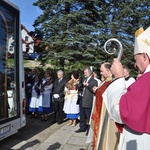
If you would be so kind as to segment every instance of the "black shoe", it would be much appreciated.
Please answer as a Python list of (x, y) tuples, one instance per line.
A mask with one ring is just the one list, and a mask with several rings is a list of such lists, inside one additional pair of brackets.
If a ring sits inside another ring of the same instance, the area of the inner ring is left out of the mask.
[(33, 113), (30, 117), (30, 118), (34, 118), (35, 117)]
[(48, 121), (48, 118), (45, 118), (44, 121)]
[(50, 122), (53, 124), (57, 122), (55, 119), (54, 121)]
[(38, 117), (36, 113), (35, 115), (35, 119), (38, 119)]
[(74, 132), (77, 132), (75, 133), (86, 132), (86, 129), (82, 130), (84, 129), (79, 129)]
[(62, 124), (63, 122), (63, 120), (59, 120), (58, 123), (58, 124)]
[(48, 114), (44, 115), (44, 120), (42, 121), (47, 121), (48, 119), (48, 115), (46, 115)]
[(44, 121), (45, 118), (42, 114), (41, 119), (41, 121)]

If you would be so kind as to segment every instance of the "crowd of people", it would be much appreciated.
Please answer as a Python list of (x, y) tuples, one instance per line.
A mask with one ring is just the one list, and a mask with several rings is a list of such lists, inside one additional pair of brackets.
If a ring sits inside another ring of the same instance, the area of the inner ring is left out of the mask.
[[(79, 119), (80, 118), (81, 129), (86, 130), (87, 130), (87, 123), (86, 123), (90, 118), (91, 111), (93, 100), (94, 94), (93, 90), (93, 86), (98, 86), (99, 83), (100, 85), (100, 81), (96, 76), (95, 72), (91, 72), (93, 71), (89, 68), (84, 69), (84, 77), (80, 76), (78, 72), (74, 71), (71, 74), (70, 79), (64, 77), (64, 73), (62, 70), (58, 70), (57, 73), (57, 77), (54, 81), (51, 76), (50, 71), (45, 71), (44, 73), (44, 77), (42, 80), (38, 74), (37, 69), (33, 68), (35, 69), (29, 70), (25, 77), (26, 84), (27, 106), (28, 110), (31, 114), (30, 118), (38, 118), (39, 114), (41, 115), (41, 120), (43, 121), (47, 121), (48, 119), (48, 115), (52, 112), (54, 112), (54, 120), (51, 122), (61, 124), (65, 118), (69, 119), (69, 121), (68, 125), (75, 126), (76, 126), (78, 118)], [(86, 100), (87, 98), (90, 100), (88, 104)]]
[(135, 34), (135, 41), (134, 52), (135, 66), (138, 70), (137, 78), (135, 80), (130, 74), (130, 70), (127, 66), (123, 66), (121, 62), (116, 58), (114, 58), (113, 63), (105, 62), (100, 65), (100, 79), (97, 78), (97, 74), (89, 68), (85, 68), (83, 77), (76, 72), (72, 72), (70, 79), (64, 78), (62, 69), (57, 72), (57, 79), (53, 82), (50, 76), (50, 72), (45, 72), (45, 77), (41, 82), (34, 69), (31, 76), (36, 78), (31, 82), (27, 84), (27, 88), (31, 89), (29, 107), (29, 111), (32, 111), (31, 117), (37, 117), (37, 113), (41, 112), (42, 120), (47, 120), (47, 115), (51, 112), (52, 102), (52, 98), (54, 101), (54, 113), (55, 115), (53, 123), (61, 124), (64, 118), (68, 118), (68, 126), (76, 126), (78, 118), (79, 120), (79, 129), (75, 131), (76, 133), (85, 132), (87, 136), (87, 143), (92, 143), (93, 150), (146, 150), (150, 140), (150, 134), (149, 107), (150, 98), (149, 93), (150, 85), (149, 81), (150, 71), (150, 27), (146, 30), (140, 28)]
[(30, 73), (29, 71), (29, 74), (26, 74), (25, 78), (26, 86), (26, 90), (27, 104), (27, 108), (30, 113), (31, 111), (31, 115), (30, 118), (38, 118), (38, 114), (41, 114), (41, 120), (43, 121), (47, 121), (48, 119), (48, 114), (52, 112), (52, 95), (53, 85), (53, 81), (50, 75), (50, 73), (49, 71), (45, 71), (44, 73), (44, 77), (42, 80), (38, 74), (36, 69), (32, 69)]

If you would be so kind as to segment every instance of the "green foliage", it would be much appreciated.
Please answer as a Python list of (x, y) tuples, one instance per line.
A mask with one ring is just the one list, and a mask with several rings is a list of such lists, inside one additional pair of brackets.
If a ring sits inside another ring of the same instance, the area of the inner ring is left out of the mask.
[[(150, 4), (149, 0), (144, 0), (138, 1), (128, 0), (126, 1), (122, 0), (120, 1), (112, 0), (111, 1), (105, 0), (44, 0), (38, 0), (33, 4), (43, 10), (43, 14), (36, 19), (34, 23), (35, 31), (38, 34), (42, 35), (42, 42), (41, 47), (46, 45), (47, 49), (47, 58), (43, 61), (50, 60), (51, 66), (55, 66), (56, 69), (71, 70), (81, 70), (88, 66), (94, 66), (94, 68), (98, 69), (101, 63), (105, 61), (111, 62), (116, 55), (112, 56), (106, 54), (103, 48), (104, 44), (108, 39), (112, 38), (116, 38), (122, 42), (124, 50), (122, 60), (123, 63), (133, 69), (133, 63), (134, 65), (133, 56), (134, 34), (137, 29), (143, 26), (146, 29), (150, 24)], [(135, 70), (132, 71), (135, 72)]]

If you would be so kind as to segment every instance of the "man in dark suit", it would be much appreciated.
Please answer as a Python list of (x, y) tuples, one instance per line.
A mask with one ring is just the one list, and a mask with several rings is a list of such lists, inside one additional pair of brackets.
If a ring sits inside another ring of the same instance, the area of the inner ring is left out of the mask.
[(55, 117), (53, 123), (58, 122), (58, 124), (61, 124), (63, 121), (65, 115), (63, 110), (64, 102), (64, 95), (65, 97), (64, 89), (66, 84), (68, 80), (63, 77), (63, 71), (61, 70), (60, 69), (57, 73), (57, 78), (54, 83), (53, 90), (54, 107), (54, 111)]
[(84, 86), (82, 96), (82, 101), (81, 99), (79, 104), (80, 110), (80, 126), (79, 124), (80, 128), (74, 132), (78, 133), (81, 132), (85, 132), (87, 129), (87, 132), (88, 134), (89, 126), (88, 124), (88, 129), (86, 123), (86, 119), (87, 119), (89, 123), (92, 108), (93, 100), (94, 93), (93, 92), (93, 88), (94, 86), (98, 86), (98, 84), (96, 80), (92, 77), (92, 70), (91, 72), (90, 68), (86, 68), (84, 71), (85, 81), (84, 79), (83, 86)]

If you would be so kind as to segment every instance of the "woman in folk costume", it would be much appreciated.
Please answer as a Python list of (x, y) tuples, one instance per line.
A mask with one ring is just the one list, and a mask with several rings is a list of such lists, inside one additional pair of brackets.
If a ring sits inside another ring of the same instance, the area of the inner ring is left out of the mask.
[(65, 92), (66, 92), (65, 96), (65, 100), (64, 107), (63, 109), (66, 114), (66, 116), (69, 120), (70, 118), (68, 125), (76, 126), (76, 121), (78, 117), (79, 113), (79, 105), (77, 104), (78, 94), (77, 85), (79, 81), (78, 78), (79, 77), (77, 72), (73, 72), (75, 73), (72, 73), (71, 78), (71, 80), (69, 80), (65, 87)]
[(41, 85), (40, 78), (37, 76), (35, 76), (35, 79), (33, 80), (35, 80), (32, 85), (31, 96), (31, 101), (29, 107), (29, 111), (33, 113), (32, 114), (30, 118), (35, 118), (33, 117), (37, 118), (37, 114), (39, 105), (39, 101), (40, 91)]
[(137, 67), (142, 76), (137, 79), (134, 83), (127, 88), (126, 87), (125, 79), (123, 73), (123, 67), (120, 61), (116, 58), (114, 60), (112, 65), (111, 70), (116, 80), (109, 85), (107, 89), (103, 95), (103, 98), (106, 104), (107, 109), (110, 116), (115, 122), (119, 123), (118, 125), (120, 128), (121, 133), (120, 136), (119, 146), (119, 150), (145, 150), (149, 149), (148, 146), (150, 142), (150, 87), (150, 27), (144, 31), (143, 27), (136, 31), (135, 36), (134, 55), (135, 63), (135, 67)]
[(43, 121), (47, 121), (48, 119), (48, 114), (52, 112), (52, 90), (53, 86), (52, 79), (50, 76), (50, 72), (48, 71), (46, 71), (44, 75), (45, 77), (42, 81), (41, 92), (39, 102), (39, 112), (42, 112), (41, 120)]

